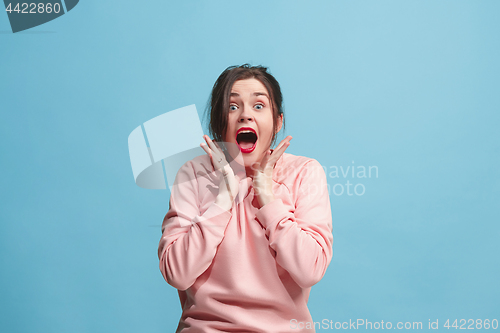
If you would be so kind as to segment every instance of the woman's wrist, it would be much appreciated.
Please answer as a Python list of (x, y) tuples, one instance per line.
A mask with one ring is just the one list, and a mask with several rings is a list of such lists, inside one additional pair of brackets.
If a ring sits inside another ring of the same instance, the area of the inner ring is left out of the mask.
[(261, 196), (259, 202), (261, 206), (262, 207), (267, 204), (273, 201), (274, 201), (275, 198), (274, 195), (270, 194), (272, 195)]
[(233, 170), (229, 164), (227, 164), (223, 167), (222, 167), (220, 171), (221, 171), (223, 177), (227, 177), (229, 175), (234, 174)]
[(216, 198), (215, 203), (216, 204), (225, 210), (229, 212), (232, 207), (232, 202), (228, 196), (219, 194)]

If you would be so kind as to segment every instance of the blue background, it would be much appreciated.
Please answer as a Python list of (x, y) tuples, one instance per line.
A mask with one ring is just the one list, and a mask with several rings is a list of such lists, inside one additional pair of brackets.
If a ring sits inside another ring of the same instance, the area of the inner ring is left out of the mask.
[(195, 104), (201, 117), (214, 81), (227, 66), (246, 63), (267, 65), (283, 87), (287, 135), (294, 137), (287, 152), (314, 158), (326, 167), (378, 166), (378, 177), (360, 179), (351, 175), (327, 178), (330, 185), (363, 183), (364, 195), (330, 194), (334, 229), (334, 257), (323, 280), (313, 287), (308, 305), (314, 320), (350, 321), (360, 318), (374, 322), (421, 321), (426, 331), (429, 320), (439, 319), (440, 331), (446, 319), (500, 319), (499, 167), (500, 45), (500, 1), (417, 0), (411, 1), (205, 1), (153, 1), (135, 2), (86, 0), (62, 17), (24, 32), (12, 34), (6, 13), (0, 15), (1, 208), (0, 241), (0, 331), (7, 332), (174, 332), (181, 313), (177, 291), (163, 280), (158, 267), (157, 247), (161, 235), (160, 226), (168, 207), (169, 191), (141, 189), (134, 183), (126, 140), (132, 130), (149, 119), (179, 107)]

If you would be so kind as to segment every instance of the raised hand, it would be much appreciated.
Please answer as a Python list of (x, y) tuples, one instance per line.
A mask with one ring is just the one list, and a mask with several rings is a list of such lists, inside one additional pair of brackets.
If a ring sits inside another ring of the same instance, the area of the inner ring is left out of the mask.
[(274, 151), (268, 150), (262, 160), (253, 164), (252, 168), (254, 172), (253, 185), (258, 201), (261, 207), (274, 200), (274, 195), (272, 191), (272, 175), (275, 164), (283, 153), (288, 147), (293, 136), (288, 136), (284, 139), (283, 139)]
[(207, 135), (204, 135), (205, 143), (200, 144), (201, 148), (208, 154), (210, 158), (215, 171), (221, 173), (221, 180), (219, 186), (219, 193), (215, 201), (218, 205), (227, 210), (230, 210), (238, 192), (239, 188), (239, 178), (235, 175), (233, 170), (227, 161), (224, 153), (217, 143), (212, 141)]

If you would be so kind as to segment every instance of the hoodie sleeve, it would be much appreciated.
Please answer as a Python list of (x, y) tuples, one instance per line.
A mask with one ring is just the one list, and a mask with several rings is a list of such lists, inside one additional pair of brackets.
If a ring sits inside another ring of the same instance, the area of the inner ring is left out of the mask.
[(224, 232), (232, 214), (213, 202), (205, 212), (201, 213), (199, 207), (198, 184), (192, 162), (188, 162), (178, 171), (170, 197), (170, 206), (162, 225), (162, 236), (158, 247), (159, 264), (160, 270), (165, 280), (171, 285), (179, 290), (187, 290), (205, 270), (209, 267), (224, 236)]
[(294, 212), (289, 210), (278, 197), (258, 210), (256, 216), (265, 228), (269, 241), (270, 247), (276, 251), (276, 260), (278, 264), (287, 270), (296, 283), (303, 288), (308, 288), (320, 281), (324, 275), (333, 255), (333, 242), (331, 208), (325, 172), (320, 164), (313, 159), (303, 165), (292, 189), (297, 192)]

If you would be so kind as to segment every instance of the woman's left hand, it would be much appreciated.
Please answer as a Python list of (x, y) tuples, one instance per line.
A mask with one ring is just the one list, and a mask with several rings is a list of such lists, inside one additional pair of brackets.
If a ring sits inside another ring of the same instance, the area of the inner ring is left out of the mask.
[(258, 200), (260, 207), (274, 200), (274, 195), (272, 189), (272, 177), (275, 164), (280, 157), (290, 144), (292, 136), (288, 136), (280, 142), (276, 149), (275, 148), (271, 154), (271, 150), (268, 150), (262, 160), (253, 164), (252, 168), (254, 172), (253, 183), (254, 190)]

